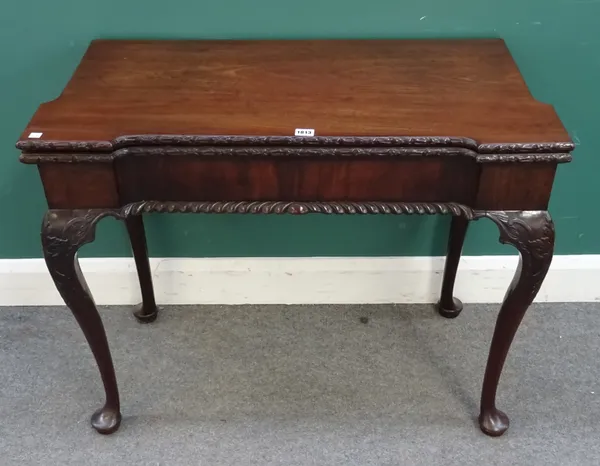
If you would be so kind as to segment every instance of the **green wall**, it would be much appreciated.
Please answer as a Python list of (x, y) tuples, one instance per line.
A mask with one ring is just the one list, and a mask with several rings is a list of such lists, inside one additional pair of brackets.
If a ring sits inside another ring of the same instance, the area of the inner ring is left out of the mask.
[[(24, 0), (4, 2), (0, 11), (0, 114), (0, 196), (3, 212), (0, 233), (0, 258), (40, 257), (39, 226), (45, 207), (43, 193), (35, 167), (20, 165), (14, 143), (38, 105), (59, 95), (92, 38), (316, 38), (501, 37), (506, 41), (536, 98), (553, 104), (578, 146), (571, 164), (560, 166), (550, 208), (557, 226), (557, 254), (600, 253), (600, 245), (595, 234), (599, 223), (595, 202), (600, 193), (599, 173), (600, 154), (593, 154), (593, 136), (600, 128), (600, 2), (589, 0), (328, 0), (296, 2), (277, 0), (173, 0), (167, 1), (149, 0)], [(164, 216), (154, 215), (146, 219), (151, 256), (300, 256), (325, 255), (441, 255), (444, 250), (449, 218), (326, 216)], [(110, 219), (100, 223), (97, 242), (85, 247), (85, 255), (129, 255), (128, 242), (121, 225)], [(476, 222), (467, 239), (465, 254), (499, 254), (515, 252), (497, 243), (498, 233), (489, 221)]]

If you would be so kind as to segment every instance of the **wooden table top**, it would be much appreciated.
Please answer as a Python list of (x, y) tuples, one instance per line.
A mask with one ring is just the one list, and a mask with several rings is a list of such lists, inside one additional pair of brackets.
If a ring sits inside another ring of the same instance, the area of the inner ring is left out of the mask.
[(521, 143), (570, 142), (569, 137), (551, 105), (536, 101), (531, 95), (503, 40), (348, 40), (302, 41), (148, 41), (100, 40), (92, 42), (70, 82), (57, 99), (41, 105), (22, 135), (20, 140), (36, 145), (28, 135), (33, 132), (43, 133), (39, 141), (111, 141), (125, 135), (230, 135), (293, 136), (296, 128), (312, 128), (317, 136), (447, 136), (471, 138), (482, 144), (517, 142)]

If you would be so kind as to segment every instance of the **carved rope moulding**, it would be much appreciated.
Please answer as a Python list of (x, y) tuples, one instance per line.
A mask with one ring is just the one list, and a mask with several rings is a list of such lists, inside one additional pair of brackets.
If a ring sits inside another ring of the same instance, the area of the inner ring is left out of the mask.
[(422, 215), (449, 214), (474, 219), (473, 209), (459, 203), (414, 203), (392, 202), (291, 202), (279, 201), (228, 201), (206, 202), (175, 202), (143, 201), (127, 205), (118, 211), (119, 216), (137, 215), (150, 212), (167, 213), (229, 213), (252, 214), (304, 214), (308, 213), (339, 214), (415, 214)]

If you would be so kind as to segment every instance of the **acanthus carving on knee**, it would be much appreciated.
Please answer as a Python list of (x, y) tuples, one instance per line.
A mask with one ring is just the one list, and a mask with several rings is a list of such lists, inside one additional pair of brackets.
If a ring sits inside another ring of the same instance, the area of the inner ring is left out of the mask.
[(73, 210), (51, 209), (44, 216), (42, 227), (42, 242), (45, 250), (52, 254), (59, 251), (63, 254), (71, 252), (74, 254), (81, 246), (94, 241), (96, 225), (98, 221), (107, 216), (112, 216), (119, 219), (125, 218), (120, 211), (109, 209), (79, 209)]
[(552, 261), (555, 237), (554, 225), (548, 211), (511, 211), (501, 212), (491, 211), (484, 214), (498, 225), (500, 233), (500, 242), (504, 244), (512, 244), (521, 254), (521, 268), (525, 270), (530, 274), (529, 281), (529, 293), (530, 303), (534, 299), (540, 288)]

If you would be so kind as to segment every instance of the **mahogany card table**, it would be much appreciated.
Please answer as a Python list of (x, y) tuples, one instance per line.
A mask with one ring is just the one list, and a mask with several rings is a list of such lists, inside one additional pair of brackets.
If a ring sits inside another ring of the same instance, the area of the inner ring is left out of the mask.
[(106, 216), (123, 220), (128, 228), (144, 301), (134, 314), (140, 322), (152, 322), (157, 315), (142, 216), (154, 212), (183, 212), (209, 214), (448, 215), (452, 220), (438, 312), (445, 317), (456, 318), (463, 308), (452, 292), (464, 238), (470, 221), (487, 218), (498, 226), (501, 242), (514, 246), (520, 253), (520, 263), (499, 312), (484, 376), (479, 417), (480, 428), (488, 435), (499, 436), (509, 427), (509, 417), (496, 407), (496, 391), (508, 350), (523, 316), (539, 290), (552, 260), (555, 232), (547, 208), (558, 163), (569, 162), (574, 146), (552, 106), (534, 99), (502, 39), (476, 40), (159, 41), (93, 40), (61, 96), (40, 106), (17, 142), (24, 163), (37, 165), (49, 208), (43, 220), (41, 238), (47, 267), (64, 301), (80, 325), (98, 365), (106, 394), (106, 403), (91, 416), (92, 427), (105, 435), (117, 430), (121, 421), (119, 395), (111, 355), (101, 318), (78, 265), (77, 253), (81, 246), (94, 240), (96, 224)]

